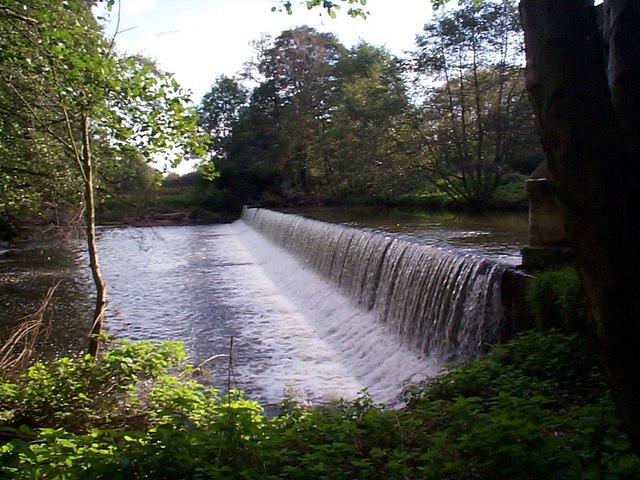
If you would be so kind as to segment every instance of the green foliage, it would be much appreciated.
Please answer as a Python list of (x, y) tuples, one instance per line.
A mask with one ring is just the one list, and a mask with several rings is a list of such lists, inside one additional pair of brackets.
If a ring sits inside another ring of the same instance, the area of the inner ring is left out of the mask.
[[(307, 0), (305, 1), (300, 1), (299, 4), (306, 4), (306, 8), (310, 10), (316, 7), (320, 7), (325, 10), (331, 18), (337, 18), (337, 13), (335, 12), (341, 10), (341, 5), (335, 2), (328, 0)], [(348, 15), (355, 18), (356, 17), (366, 18), (367, 12), (360, 7), (350, 7), (347, 12)], [(282, 1), (281, 2), (282, 8), (272, 7), (272, 12), (285, 10), (289, 15), (293, 13), (292, 1)], [(350, 5), (357, 5), (366, 6), (368, 0), (341, 0), (342, 2), (346, 2)]]
[(588, 320), (588, 308), (586, 295), (577, 272), (572, 266), (557, 270), (547, 271), (538, 273), (529, 285), (527, 291), (527, 300), (537, 325), (541, 328), (568, 326), (585, 330)]
[(510, 0), (485, 2), (475, 5), (468, 1), (461, 2), (461, 8), (440, 11), (424, 28), (424, 34), (418, 37), (417, 44), (418, 49), (413, 55), (412, 62), (414, 73), (424, 79), (426, 99), (422, 110), (417, 117), (417, 127), (422, 133), (416, 140), (420, 152), (419, 158), (424, 177), (458, 202), (462, 202), (473, 208), (480, 208), (492, 203), (504, 175), (516, 168), (524, 168), (524, 158), (534, 157), (541, 151), (533, 120), (533, 112), (527, 100), (522, 69), (522, 34), (515, 1)]
[(161, 173), (149, 165), (139, 156), (123, 157), (118, 161), (103, 166), (97, 187), (98, 202), (96, 208), (97, 222), (101, 224), (129, 218), (143, 217), (155, 204), (159, 185), (162, 179)]
[(221, 464), (220, 471), (243, 458), (240, 452), (242, 445), (260, 432), (263, 411), (256, 403), (244, 399), (240, 392), (232, 391), (224, 398), (219, 397), (216, 390), (189, 379), (192, 368), (184, 365), (184, 351), (181, 344), (166, 342), (156, 345), (149, 342), (119, 342), (96, 362), (89, 356), (76, 359), (62, 358), (48, 367), (36, 364), (14, 382), (6, 381), (0, 384), (0, 418), (3, 422), (2, 434), (15, 439), (0, 448), (0, 478), (59, 478), (63, 479), (92, 478), (198, 478), (198, 474)]
[(194, 212), (200, 209), (205, 211), (229, 214), (238, 214), (243, 203), (237, 190), (232, 192), (224, 186), (224, 180), (228, 178), (228, 172), (222, 179), (212, 181), (203, 176), (199, 171), (178, 177), (167, 177), (158, 191), (157, 203), (155, 209), (161, 212), (168, 212), (185, 209)]
[(260, 406), (233, 390), (222, 399), (217, 391), (193, 380), (191, 368), (182, 364), (183, 352), (177, 344), (119, 343), (96, 362), (88, 358), (62, 359), (48, 367), (37, 365), (19, 379), (0, 383), (0, 433), (5, 443), (0, 444), (0, 478), (34, 479), (39, 478), (80, 479), (84, 478), (227, 479), (325, 478), (426, 479), (633, 479), (640, 475), (640, 459), (629, 452), (629, 440), (621, 432), (618, 418), (596, 357), (576, 334), (529, 332), (504, 345), (495, 347), (484, 359), (450, 366), (448, 373), (405, 389), (406, 408), (392, 411), (371, 401), (365, 391), (356, 401), (344, 401), (306, 410), (291, 401), (285, 402), (278, 417), (266, 419)]
[(343, 57), (337, 65), (338, 80), (332, 101), (335, 105), (331, 120), (325, 127), (325, 136), (318, 148), (325, 162), (324, 182), (333, 196), (339, 198), (360, 197), (377, 202), (390, 202), (409, 189), (415, 187), (419, 177), (408, 161), (406, 142), (413, 132), (409, 123), (411, 108), (406, 86), (403, 81), (399, 60), (384, 49), (361, 43), (351, 49), (348, 56)]
[[(417, 51), (403, 61), (380, 48), (362, 42), (348, 51), (334, 36), (305, 27), (284, 31), (275, 39), (264, 37), (256, 43), (256, 58), (248, 63), (244, 76), (258, 83), (247, 97), (234, 79), (218, 78), (198, 109), (203, 115), (202, 125), (210, 132), (209, 155), (215, 159), (221, 175), (218, 187), (245, 203), (264, 202), (288, 204), (319, 200), (333, 202), (406, 203), (476, 209), (487, 207), (523, 207), (522, 189), (509, 190), (502, 179), (512, 171), (531, 173), (541, 152), (534, 126), (533, 114), (524, 91), (522, 71), (522, 39), (515, 0), (472, 2), (463, 0), (460, 8), (439, 12), (417, 39)], [(306, 1), (307, 8), (321, 8), (334, 17), (342, 2)], [(414, 193), (428, 183), (434, 187), (424, 195)], [(282, 8), (290, 13), (296, 2), (281, 2)]]
[[(412, 205), (430, 208), (455, 210), (468, 209), (470, 205), (460, 197), (446, 193), (447, 187), (440, 181), (435, 182), (396, 197), (394, 203), (402, 205)], [(498, 209), (525, 210), (529, 207), (524, 182), (529, 176), (517, 173), (510, 173), (501, 176), (500, 180), (492, 197), (485, 204), (478, 206), (482, 208), (500, 210)]]
[[(98, 349), (97, 336), (101, 329), (105, 302), (105, 285), (100, 270), (95, 238), (96, 194), (99, 174), (113, 169), (114, 164), (150, 162), (161, 156), (174, 167), (184, 155), (204, 155), (204, 138), (197, 127), (197, 117), (188, 96), (170, 74), (159, 71), (153, 62), (141, 57), (120, 55), (114, 49), (114, 39), (107, 40), (92, 13), (93, 2), (81, 1), (68, 2), (35, 0), (28, 2), (6, 0), (0, 7), (0, 125), (0, 187), (14, 200), (7, 202), (0, 196), (0, 214), (9, 215), (25, 200), (33, 202), (38, 214), (48, 203), (43, 193), (52, 189), (85, 214), (87, 246), (95, 289), (97, 307), (94, 311), (89, 350), (94, 356)], [(35, 188), (31, 188), (30, 176), (45, 180)], [(10, 172), (18, 178), (12, 183)]]
[(162, 213), (168, 213), (192, 208), (198, 204), (198, 199), (195, 193), (195, 187), (185, 187), (178, 189), (160, 188), (157, 200), (156, 210)]
[[(492, 350), (485, 358), (476, 362), (452, 366), (448, 374), (428, 381), (424, 388), (408, 389), (409, 410), (418, 416), (428, 415), (434, 434), (423, 436), (427, 452), (423, 458), (440, 472), (435, 478), (606, 478), (609, 474), (622, 476), (613, 478), (633, 478), (640, 467), (637, 457), (625, 453), (629, 447), (628, 440), (620, 435), (614, 404), (608, 391), (599, 364), (586, 343), (574, 334), (569, 335), (556, 331), (545, 333), (534, 331), (522, 335), (515, 340)], [(630, 461), (633, 468), (623, 473), (619, 472), (619, 465)]]
[(525, 186), (525, 181), (530, 175), (518, 173), (510, 173), (502, 177), (490, 202), (490, 206), (501, 207), (520, 207), (524, 209), (528, 208), (529, 200), (526, 193)]
[(606, 392), (606, 383), (599, 366), (599, 359), (594, 355), (586, 341), (575, 334), (569, 334), (555, 330), (544, 332), (534, 330), (520, 335), (514, 340), (494, 348), (483, 358), (477, 361), (465, 361), (455, 365), (450, 365), (446, 375), (435, 377), (418, 387), (417, 394), (414, 388), (406, 389), (407, 398), (410, 408), (417, 407), (425, 402), (436, 401), (453, 401), (458, 397), (481, 398), (496, 398), (502, 395), (528, 397), (556, 397), (553, 402), (567, 402), (568, 406), (575, 402), (596, 401)]
[(450, 196), (436, 186), (430, 184), (424, 187), (403, 195), (398, 198), (398, 203), (405, 205), (412, 205), (438, 209), (445, 208), (450, 208), (452, 209), (459, 208), (460, 204)]
[(412, 133), (407, 114), (411, 107), (399, 60), (384, 49), (361, 43), (349, 51), (331, 35), (317, 32), (306, 26), (282, 32), (276, 39), (259, 42), (256, 61), (245, 75), (264, 79), (251, 93), (248, 105), (242, 105), (243, 97), (230, 79), (218, 79), (199, 107), (205, 126), (215, 139), (210, 143), (210, 153), (216, 157), (221, 175), (216, 185), (231, 192), (245, 203), (271, 199), (282, 202), (303, 200), (307, 197), (340, 200), (358, 197), (372, 202), (391, 201), (408, 188), (417, 186), (417, 177), (411, 168), (404, 144)]
[[(76, 165), (64, 161), (67, 152), (54, 136), (61, 138), (65, 136), (62, 117), (57, 109), (52, 107), (53, 97), (61, 101), (66, 100), (70, 92), (61, 92), (58, 84), (51, 79), (51, 68), (60, 54), (62, 46), (72, 42), (95, 46), (98, 37), (90, 33), (95, 24), (85, 8), (77, 2), (65, 9), (61, 8), (60, 2), (30, 2), (4, 1), (0, 13), (0, 138), (0, 212), (12, 216), (32, 211), (40, 213), (53, 205), (65, 206), (76, 204), (80, 198), (78, 191), (81, 185), (76, 175)], [(62, 32), (64, 23), (69, 27), (66, 31)], [(48, 30), (47, 34), (39, 34), (43, 30)]]
[(224, 161), (228, 152), (232, 133), (238, 122), (242, 110), (246, 108), (248, 92), (238, 81), (221, 75), (211, 88), (209, 92), (205, 94), (197, 110), (200, 115), (198, 123), (211, 136), (207, 146), (208, 155), (212, 161)]
[(97, 362), (87, 355), (76, 359), (62, 358), (47, 366), (40, 363), (33, 365), (15, 384), (5, 383), (0, 386), (1, 405), (12, 407), (4, 411), (14, 425), (26, 424), (49, 428), (64, 427), (75, 432), (83, 431), (93, 426), (120, 425), (137, 403), (134, 397), (129, 397), (140, 382), (155, 381), (169, 368), (179, 366), (184, 358), (183, 346), (171, 341), (157, 346), (149, 342), (119, 342)]
[(204, 138), (196, 127), (197, 118), (187, 93), (182, 90), (170, 74), (160, 71), (149, 59), (118, 54), (109, 39), (104, 38), (100, 27), (92, 14), (91, 2), (51, 2), (40, 0), (26, 2), (6, 0), (0, 9), (0, 151), (0, 187), (4, 194), (0, 199), (0, 212), (8, 215), (68, 206), (78, 209), (88, 184), (100, 192), (105, 199), (131, 189), (131, 183), (144, 182), (152, 169), (145, 164), (162, 157), (172, 164), (179, 162), (183, 155), (199, 156), (204, 153)]

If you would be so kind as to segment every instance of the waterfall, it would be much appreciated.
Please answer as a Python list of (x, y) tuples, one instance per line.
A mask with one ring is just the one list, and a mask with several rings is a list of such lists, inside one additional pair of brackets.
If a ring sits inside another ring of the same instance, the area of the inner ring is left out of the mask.
[(479, 256), (451, 252), (406, 241), (381, 234), (257, 208), (244, 208), (242, 220), (270, 241), (286, 250), (298, 260), (304, 268), (312, 270), (352, 300), (354, 304), (375, 313), (375, 317), (412, 349), (448, 361), (465, 356), (476, 356), (500, 340), (505, 327), (505, 312), (501, 302), (501, 281), (508, 266)]

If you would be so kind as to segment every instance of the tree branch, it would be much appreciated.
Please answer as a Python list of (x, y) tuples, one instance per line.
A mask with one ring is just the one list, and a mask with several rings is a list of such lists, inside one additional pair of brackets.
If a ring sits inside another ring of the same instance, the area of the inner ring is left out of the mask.
[(61, 137), (57, 133), (53, 131), (47, 123), (43, 121), (35, 110), (32, 106), (24, 97), (7, 76), (3, 73), (1, 73), (3, 79), (9, 87), (18, 98), (22, 104), (26, 107), (33, 118), (39, 124), (50, 134), (67, 149), (75, 153), (73, 146), (68, 143)]
[(37, 20), (27, 16), (21, 14), (6, 6), (0, 5), (0, 11), (10, 17), (29, 23), (36, 25), (40, 23)]

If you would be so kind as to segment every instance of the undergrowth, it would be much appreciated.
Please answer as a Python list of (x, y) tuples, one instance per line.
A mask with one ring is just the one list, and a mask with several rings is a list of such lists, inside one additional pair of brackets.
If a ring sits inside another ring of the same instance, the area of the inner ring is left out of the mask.
[(175, 343), (152, 344), (145, 342), (115, 344), (98, 362), (85, 358), (59, 360), (48, 366), (36, 365), (19, 378), (0, 382), (0, 478), (26, 479), (279, 479), (627, 479), (640, 478), (640, 459), (629, 451), (628, 438), (622, 433), (613, 402), (597, 362), (586, 344), (575, 335), (552, 331), (547, 333), (529, 332), (493, 350), (482, 359), (451, 366), (448, 373), (404, 390), (405, 408), (393, 411), (373, 402), (365, 393), (355, 401), (342, 401), (308, 410), (286, 400), (278, 417), (266, 418), (260, 405), (234, 390), (224, 397), (196, 380), (193, 369), (184, 363), (183, 346)]
[(574, 330), (587, 331), (588, 319), (588, 308), (585, 293), (577, 271), (572, 266), (566, 266), (561, 268), (539, 272), (531, 282), (527, 290), (527, 302), (531, 309), (537, 326), (542, 329), (553, 327), (568, 327)]

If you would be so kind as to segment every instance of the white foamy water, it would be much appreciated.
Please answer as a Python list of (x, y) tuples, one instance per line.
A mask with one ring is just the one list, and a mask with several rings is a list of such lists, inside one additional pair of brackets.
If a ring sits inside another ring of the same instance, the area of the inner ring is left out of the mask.
[[(327, 400), (337, 396), (351, 397), (365, 387), (375, 400), (392, 403), (406, 381), (418, 381), (437, 372), (439, 365), (412, 352), (401, 344), (400, 340), (376, 320), (373, 312), (358, 307), (311, 271), (303, 267), (284, 250), (271, 244), (241, 221), (232, 226), (238, 238), (260, 267), (262, 278), (255, 277), (263, 288), (273, 288), (273, 300), (283, 306), (290, 315), (275, 323), (274, 337), (288, 353), (281, 363), (267, 374), (273, 374), (310, 392), (312, 396)], [(270, 326), (259, 322), (248, 322), (259, 331)], [(305, 360), (287, 362), (286, 358)], [(342, 379), (352, 379), (346, 384)], [(297, 333), (291, 336), (290, 329)]]
[(303, 265), (316, 272), (359, 305), (365, 306), (374, 313), (376, 319), (419, 351), (437, 358), (452, 361), (467, 356), (478, 356), (499, 340), (507, 319), (502, 305), (501, 292), (502, 278), (507, 266), (485, 258), (409, 242), (375, 233), (262, 209), (244, 209), (242, 219), (257, 231), (296, 257)]
[[(241, 221), (230, 225), (103, 230), (99, 242), (109, 293), (108, 329), (119, 336), (137, 339), (184, 341), (194, 361), (229, 352), (230, 339), (234, 339), (234, 371), (237, 384), (251, 396), (270, 404), (278, 404), (289, 387), (304, 392), (312, 402), (324, 402), (339, 398), (353, 398), (365, 387), (376, 402), (394, 403), (405, 381), (419, 380), (436, 372), (439, 365), (413, 353), (376, 321), (371, 312), (356, 307), (344, 296), (294, 260), (287, 252), (271, 244)], [(222, 358), (212, 363), (218, 384), (224, 384), (227, 376), (227, 360)]]

